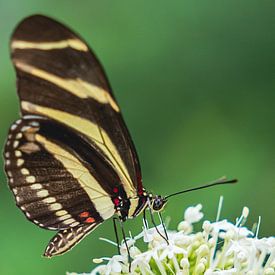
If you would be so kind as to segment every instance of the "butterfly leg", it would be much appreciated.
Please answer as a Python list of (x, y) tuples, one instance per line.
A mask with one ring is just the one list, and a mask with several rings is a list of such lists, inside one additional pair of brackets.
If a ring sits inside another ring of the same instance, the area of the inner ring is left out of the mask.
[(114, 229), (116, 240), (118, 252), (119, 256), (121, 254), (120, 251), (119, 238), (117, 229), (116, 222), (117, 218), (115, 217), (113, 217), (113, 223)]
[(169, 240), (168, 235), (165, 224), (164, 224), (161, 212), (158, 212), (158, 215), (161, 223), (164, 230), (165, 235), (167, 240)]
[(146, 209), (144, 209), (143, 212), (143, 223), (146, 229), (148, 229), (149, 228), (147, 219), (146, 218)]
[(130, 274), (131, 272), (131, 260), (129, 247), (127, 243), (126, 236), (124, 229), (123, 222), (122, 220), (118, 220), (120, 221), (121, 230), (123, 238), (126, 248), (128, 255), (129, 269)]
[(156, 223), (154, 219), (152, 210), (150, 206), (150, 202), (148, 197), (148, 209), (150, 214), (151, 220), (151, 221), (153, 224), (155, 228), (158, 233), (167, 243), (167, 245), (169, 245), (168, 238), (167, 238), (161, 234), (158, 228), (157, 227)]

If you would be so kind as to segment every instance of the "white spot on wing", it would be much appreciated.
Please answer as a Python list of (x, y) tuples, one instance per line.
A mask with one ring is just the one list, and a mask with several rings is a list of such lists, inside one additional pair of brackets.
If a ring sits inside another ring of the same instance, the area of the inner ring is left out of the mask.
[(30, 173), (28, 169), (24, 168), (23, 168), (20, 170), (22, 175), (29, 175)]
[(34, 183), (36, 179), (35, 178), (34, 176), (27, 176), (26, 178), (26, 182), (29, 183)]
[(17, 157), (21, 157), (22, 155), (22, 154), (19, 150), (15, 150), (15, 156)]
[(16, 136), (16, 139), (21, 139), (23, 135), (22, 134), (20, 131)]
[(37, 121), (33, 121), (29, 123), (31, 124), (30, 125), (33, 127), (39, 127), (39, 123)]
[(38, 191), (37, 194), (38, 197), (47, 197), (49, 194), (50, 193), (46, 190), (40, 190), (42, 191)]
[(24, 160), (20, 158), (17, 160), (17, 166), (19, 167), (23, 165), (24, 164)]
[(50, 205), (49, 204), (49, 209), (53, 211), (55, 211), (61, 209), (62, 209), (62, 205), (59, 203), (55, 203)]
[(17, 148), (19, 144), (19, 141), (15, 140), (13, 144), (13, 148)]
[(63, 223), (67, 225), (72, 223), (75, 222), (75, 219), (71, 218), (71, 219), (64, 220)]
[(71, 216), (70, 214), (66, 214), (66, 215), (58, 217), (58, 220), (62, 221), (65, 220), (66, 220), (72, 217)]
[(73, 233), (69, 233), (67, 236), (67, 239), (70, 239), (73, 235)]
[(43, 188), (43, 186), (41, 184), (37, 183), (38, 184), (34, 184), (30, 185), (30, 188), (33, 190), (38, 190)]
[(73, 223), (69, 226), (73, 227), (78, 226), (80, 223), (76, 221), (76, 222)]
[(43, 199), (43, 202), (48, 203), (52, 203), (56, 202), (56, 199), (53, 197), (49, 197), (45, 199)]
[(24, 126), (24, 128), (23, 126), (21, 130), (24, 132), (25, 132), (32, 127), (28, 126)]
[(55, 214), (58, 216), (63, 216), (69, 213), (65, 210), (59, 210), (61, 211), (57, 211)]
[(15, 124), (13, 124), (10, 129), (13, 131), (17, 128), (17, 125)]

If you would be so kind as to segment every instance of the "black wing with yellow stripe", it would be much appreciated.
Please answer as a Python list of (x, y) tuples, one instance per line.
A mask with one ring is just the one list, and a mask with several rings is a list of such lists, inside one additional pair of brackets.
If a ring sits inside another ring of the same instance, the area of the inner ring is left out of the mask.
[[(29, 220), (41, 227), (52, 230), (58, 230), (57, 236), (50, 243), (56, 240), (56, 244), (52, 244), (46, 255), (51, 256), (63, 253), (79, 241), (79, 232), (87, 234), (86, 228), (92, 229), (115, 214), (115, 210), (113, 201), (117, 195), (112, 190), (119, 185), (119, 179), (114, 170), (108, 168), (108, 166), (95, 150), (91, 148), (90, 144), (80, 137), (73, 131), (61, 124), (56, 123), (42, 117), (32, 116), (25, 116), (11, 126), (5, 149), (5, 169), (7, 173), (10, 187), (15, 197), (17, 206), (21, 209)], [(69, 245), (58, 241), (58, 236), (73, 228), (75, 233), (69, 236), (70, 240)]]
[(137, 154), (130, 136), (121, 115), (119, 107), (114, 98), (108, 81), (98, 60), (83, 40), (67, 28), (52, 19), (40, 15), (36, 15), (26, 19), (19, 24), (12, 37), (11, 45), (12, 59), (16, 69), (18, 80), (18, 91), (21, 102), (21, 108), (22, 114), (33, 114), (43, 116), (61, 123), (73, 129), (90, 140), (96, 149), (100, 150), (119, 175), (129, 198), (135, 196), (137, 191), (142, 192), (141, 175)]
[[(17, 27), (12, 37), (11, 44), (12, 59), (16, 69), (18, 92), (20, 98), (22, 118), (11, 126), (5, 149), (5, 168), (9, 181), (9, 185), (15, 197), (18, 207), (23, 211), (27, 218), (42, 228), (59, 231), (47, 247), (45, 253), (48, 257), (64, 253), (105, 220), (114, 215), (122, 201), (126, 203), (122, 215), (127, 216), (130, 208), (130, 198), (134, 198), (143, 193), (140, 168), (137, 155), (132, 141), (101, 65), (83, 40), (63, 25), (45, 16), (36, 15), (25, 19)], [(134, 203), (131, 212), (135, 210)]]

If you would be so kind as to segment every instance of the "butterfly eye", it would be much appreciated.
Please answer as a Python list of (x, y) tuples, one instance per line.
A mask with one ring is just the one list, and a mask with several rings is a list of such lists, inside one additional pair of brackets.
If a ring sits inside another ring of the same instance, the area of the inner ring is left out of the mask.
[(161, 211), (163, 208), (166, 202), (166, 200), (164, 200), (161, 196), (157, 196), (153, 199), (152, 206), (153, 210), (156, 211)]

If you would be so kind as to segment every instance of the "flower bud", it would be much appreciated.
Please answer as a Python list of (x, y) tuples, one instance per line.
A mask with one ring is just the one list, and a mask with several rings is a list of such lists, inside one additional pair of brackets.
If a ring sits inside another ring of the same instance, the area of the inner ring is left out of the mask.
[(203, 227), (202, 225), (203, 230), (207, 233), (210, 233), (213, 228), (210, 222), (208, 220), (203, 222)]
[(201, 257), (207, 256), (209, 253), (209, 249), (207, 245), (205, 244), (201, 245), (196, 251), (198, 256)]
[(198, 263), (200, 264), (196, 265), (195, 270), (195, 274), (200, 274), (204, 272), (205, 270), (205, 265), (202, 263)]
[(188, 259), (184, 258), (182, 258), (180, 262), (180, 266), (184, 269), (189, 269), (190, 264), (189, 263)]

